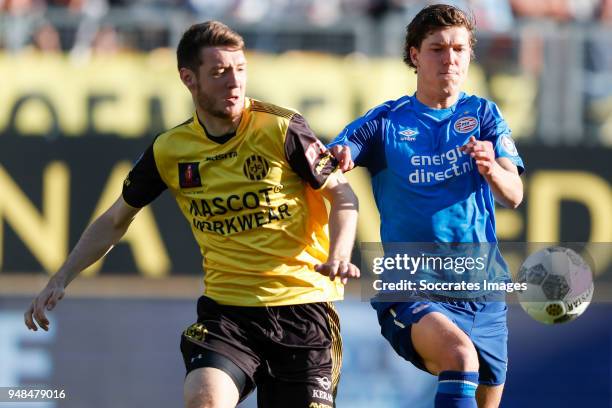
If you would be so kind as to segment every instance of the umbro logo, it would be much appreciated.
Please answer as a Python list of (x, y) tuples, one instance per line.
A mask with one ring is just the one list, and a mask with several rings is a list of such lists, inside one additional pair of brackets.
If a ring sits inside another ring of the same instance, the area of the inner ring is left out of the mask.
[(416, 137), (415, 136), (419, 134), (419, 133), (417, 129), (415, 129), (408, 128), (404, 130), (397, 133), (402, 136), (400, 137), (400, 141), (415, 141)]

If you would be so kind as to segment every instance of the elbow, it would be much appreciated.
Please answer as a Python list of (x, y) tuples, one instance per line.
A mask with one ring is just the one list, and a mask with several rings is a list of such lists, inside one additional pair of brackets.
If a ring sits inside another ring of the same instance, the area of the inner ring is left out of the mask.
[(521, 189), (520, 193), (519, 193), (512, 197), (506, 200), (506, 207), (510, 209), (516, 209), (519, 207), (523, 200), (523, 193)]
[(359, 209), (359, 202), (356, 196), (352, 193), (345, 196), (340, 200), (335, 201), (331, 206), (334, 207), (339, 211), (347, 211), (352, 212), (357, 216)]
[(517, 175), (518, 181), (514, 188), (511, 189), (505, 201), (506, 201), (505, 206), (510, 209), (517, 209), (523, 201), (524, 195), (524, 190), (522, 180)]
[(328, 198), (332, 205), (332, 207), (335, 207), (339, 210), (350, 210), (358, 212), (359, 206), (359, 202), (358, 198), (348, 183), (344, 183), (335, 188), (332, 193)]
[(523, 200), (518, 200), (514, 201), (510, 201), (512, 202), (508, 203), (507, 208), (512, 209), (517, 209), (520, 205), (522, 201)]

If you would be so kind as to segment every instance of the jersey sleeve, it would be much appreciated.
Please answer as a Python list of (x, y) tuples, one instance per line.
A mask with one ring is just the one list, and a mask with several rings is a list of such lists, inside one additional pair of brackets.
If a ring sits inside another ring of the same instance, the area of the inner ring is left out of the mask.
[(351, 152), (351, 158), (357, 166), (367, 167), (372, 174), (376, 174), (380, 170), (385, 167), (385, 158), (383, 140), (383, 130), (384, 126), (382, 114), (389, 108), (387, 103), (374, 109), (347, 125), (343, 130), (328, 146), (330, 148), (336, 145), (345, 145), (349, 147)]
[(284, 147), (286, 157), (292, 169), (305, 181), (313, 188), (317, 189), (323, 186), (331, 173), (336, 170), (338, 163), (325, 146), (315, 135), (308, 125), (306, 121), (301, 115), (295, 114), (290, 121), (287, 132)]
[(153, 147), (152, 143), (140, 157), (126, 178), (123, 185), (122, 196), (126, 203), (135, 208), (142, 208), (157, 198), (167, 187), (161, 178), (155, 162)]
[(514, 141), (511, 135), (511, 131), (506, 121), (504, 120), (498, 107), (492, 102), (487, 101), (482, 117), (481, 132), (481, 139), (490, 141), (493, 145), (496, 158), (503, 157), (508, 158), (512, 163), (516, 165), (520, 174), (524, 172), (525, 167), (522, 159), (519, 154)]

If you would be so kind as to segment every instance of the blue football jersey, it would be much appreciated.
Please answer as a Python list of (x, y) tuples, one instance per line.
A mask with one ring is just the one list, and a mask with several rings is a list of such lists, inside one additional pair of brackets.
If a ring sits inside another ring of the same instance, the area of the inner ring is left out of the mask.
[(487, 140), (493, 144), (496, 157), (506, 157), (516, 164), (520, 173), (525, 169), (511, 136), (511, 132), (495, 103), (482, 98), (461, 93), (457, 102), (448, 109), (433, 109), (419, 102), (415, 95), (386, 102), (374, 108), (347, 126), (330, 145), (349, 145), (355, 165), (367, 167), (370, 172), (375, 200), (380, 214), (382, 242), (467, 243), (497, 243), (495, 228), (494, 197), (488, 183), (479, 173), (474, 160), (459, 149), (473, 136), (478, 140)]

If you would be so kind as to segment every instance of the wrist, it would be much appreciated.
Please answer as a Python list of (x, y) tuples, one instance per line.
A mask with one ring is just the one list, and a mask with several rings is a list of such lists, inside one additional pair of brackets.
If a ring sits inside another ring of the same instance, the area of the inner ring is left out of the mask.
[(327, 259), (327, 263), (340, 262), (350, 262), (350, 255), (346, 256), (348, 255), (341, 256), (343, 255), (329, 255)]
[(50, 280), (52, 285), (54, 286), (58, 286), (64, 288), (66, 287), (68, 283), (66, 271), (61, 270), (56, 273), (56, 274), (52, 276)]
[(493, 161), (489, 173), (484, 175), (484, 176), (487, 181), (487, 182), (492, 183), (496, 182), (500, 177), (502, 172), (504, 171), (502, 167), (495, 161)]

